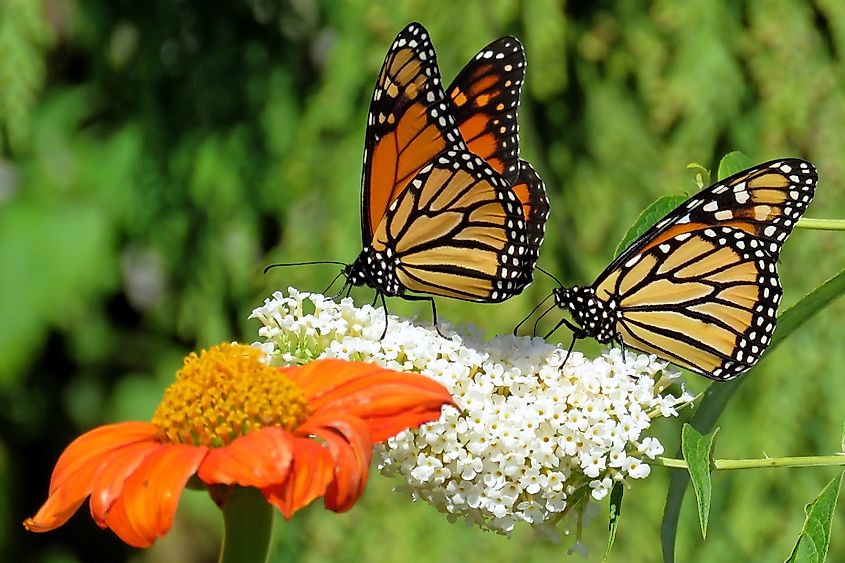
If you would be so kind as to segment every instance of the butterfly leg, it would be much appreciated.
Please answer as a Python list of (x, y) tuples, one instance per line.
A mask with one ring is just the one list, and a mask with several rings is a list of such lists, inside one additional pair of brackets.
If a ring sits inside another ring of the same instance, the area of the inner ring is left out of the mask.
[[(324, 295), (328, 293), (328, 292), (338, 279), (344, 274), (343, 270), (340, 271), (333, 279), (329, 285), (323, 290), (322, 294)], [(342, 293), (345, 288), (345, 284), (343, 288), (342, 288), (340, 293)], [(338, 294), (332, 298), (332, 299), (336, 298)]]
[[(383, 340), (386, 336), (388, 325), (388, 311), (384, 294), (378, 291), (376, 293), (376, 299), (381, 299), (382, 307), (384, 311), (385, 316), (384, 323), (384, 328), (381, 336), (379, 340)], [(373, 303), (375, 305), (375, 299)]]
[(564, 360), (560, 366), (559, 370), (562, 372), (567, 360), (570, 356), (574, 347), (575, 342), (580, 338), (573, 330), (572, 338), (565, 357)]
[(425, 301), (429, 302), (432, 310), (433, 321), (433, 325), (435, 329), (440, 336), (445, 338), (445, 336), (440, 330), (437, 317), (436, 305), (433, 297), (429, 296), (406, 295), (402, 295), (403, 299), (410, 301)]
[(614, 340), (620, 346), (622, 354), (623, 360), (625, 359), (626, 353), (626, 348), (624, 343), (621, 337), (617, 336)]
[[(612, 341), (620, 346), (622, 354), (623, 362), (626, 358), (627, 351), (624, 342), (618, 334)], [(637, 380), (641, 377), (633, 374), (628, 374), (632, 379)]]
[[(331, 295), (331, 300), (335, 300), (342, 295), (344, 291), (347, 291), (347, 297), (349, 296), (349, 292), (351, 292), (351, 284), (347, 281), (341, 288), (339, 292), (338, 292), (332, 296)], [(348, 289), (349, 291), (346, 290)]]
[(544, 337), (544, 339), (547, 339), (563, 325), (567, 326), (573, 334), (576, 339), (580, 339), (585, 337), (586, 335), (582, 329), (578, 327), (573, 324), (566, 318), (562, 318)]

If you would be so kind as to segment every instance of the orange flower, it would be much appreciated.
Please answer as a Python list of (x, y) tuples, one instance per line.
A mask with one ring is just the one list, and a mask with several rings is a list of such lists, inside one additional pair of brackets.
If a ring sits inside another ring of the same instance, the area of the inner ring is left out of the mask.
[(61, 455), (52, 475), (48, 498), (37, 514), (23, 523), (28, 530), (41, 533), (63, 525), (90, 495), (91, 514), (98, 525), (112, 529), (125, 543), (144, 548), (170, 529), (182, 490), (192, 476), (215, 488), (215, 498), (223, 498), (219, 486), (255, 487), (287, 517), (322, 495), (327, 508), (339, 512), (350, 510), (365, 488), (373, 445), (401, 431), (439, 418), (441, 405), (451, 403), (451, 397), (443, 386), (423, 376), (396, 372), (372, 364), (334, 360), (318, 360), (301, 367), (273, 368), (262, 362), (263, 352), (245, 345), (224, 344), (188, 357), (150, 422), (126, 422), (99, 427), (75, 439)]

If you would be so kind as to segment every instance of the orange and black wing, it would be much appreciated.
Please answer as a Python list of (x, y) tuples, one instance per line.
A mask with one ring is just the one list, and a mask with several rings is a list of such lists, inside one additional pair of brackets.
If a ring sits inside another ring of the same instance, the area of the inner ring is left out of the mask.
[(525, 74), (525, 59), (522, 45), (516, 38), (508, 36), (494, 41), (476, 54), (453, 81), (447, 90), (452, 112), (462, 136), (470, 151), (484, 159), (492, 168), (504, 176), (508, 182), (516, 183), (519, 173), (518, 128), (517, 117), (521, 89)]
[(712, 185), (682, 204), (631, 245), (592, 285), (598, 298), (612, 304), (611, 308), (618, 317), (617, 330), (622, 341), (628, 346), (651, 353), (713, 379), (728, 380), (741, 375), (756, 363), (769, 344), (775, 327), (777, 309), (782, 293), (777, 271), (777, 260), (782, 246), (813, 197), (817, 181), (816, 171), (810, 163), (797, 159), (783, 159), (759, 165)]
[(422, 169), (406, 189), (394, 200), (374, 234), (373, 247), (375, 251), (389, 254), (394, 259), (396, 275), (403, 288), (411, 291), (467, 300), (490, 302), (502, 301), (520, 292), (524, 287), (525, 270), (529, 267), (527, 256), (527, 233), (521, 205), (509, 183), (479, 157), (462, 149), (453, 149), (443, 153)]
[(399, 33), (388, 51), (376, 84), (370, 107), (366, 133), (362, 185), (361, 217), (363, 243), (365, 247), (370, 244), (373, 234), (388, 208), (420, 170), (440, 153), (450, 147), (463, 145), (443, 90), (435, 55), (427, 30), (420, 23), (411, 23)]
[(534, 267), (539, 257), (540, 247), (544, 239), (546, 222), (550, 211), (550, 207), (544, 183), (532, 166), (526, 160), (519, 160), (519, 172), (512, 186), (512, 190), (521, 204), (526, 224), (526, 252), (525, 259), (526, 265), (523, 270), (522, 282), (524, 287), (530, 284), (533, 279)]

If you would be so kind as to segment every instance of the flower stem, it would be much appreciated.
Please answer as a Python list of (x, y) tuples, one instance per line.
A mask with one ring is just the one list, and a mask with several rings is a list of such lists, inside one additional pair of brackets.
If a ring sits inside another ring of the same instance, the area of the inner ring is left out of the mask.
[(223, 507), (224, 525), (224, 536), (219, 563), (267, 563), (272, 536), (273, 508), (257, 489), (235, 487)]
[(801, 218), (796, 225), (797, 228), (811, 229), (816, 230), (831, 230), (838, 231), (845, 230), (845, 220), (829, 219)]
[[(755, 468), (784, 467), (840, 466), (845, 466), (845, 455), (837, 454), (826, 456), (799, 456), (775, 458), (745, 459), (714, 459), (712, 469), (717, 470), (750, 469)], [(648, 460), (648, 464), (673, 468), (687, 468), (686, 460), (671, 458), (659, 457), (654, 460)]]

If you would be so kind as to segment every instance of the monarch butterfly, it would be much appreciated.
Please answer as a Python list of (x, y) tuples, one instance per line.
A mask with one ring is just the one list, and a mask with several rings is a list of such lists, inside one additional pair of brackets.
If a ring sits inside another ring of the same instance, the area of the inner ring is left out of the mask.
[(516, 113), (525, 66), (522, 48), (517, 39), (506, 37), (490, 44), (467, 65), (449, 88), (449, 98), (442, 88), (435, 53), (425, 27), (413, 22), (399, 33), (386, 55), (371, 102), (365, 139), (361, 207), (363, 249), (355, 261), (344, 269), (346, 287), (366, 285), (375, 289), (378, 297), (395, 296), (433, 301), (431, 297), (408, 295), (407, 291), (474, 301), (499, 302), (519, 293), (531, 282), (549, 208), (543, 182), (528, 163), (518, 159)]
[(614, 342), (655, 355), (713, 380), (725, 381), (738, 377), (755, 365), (771, 341), (782, 291), (777, 272), (777, 261), (781, 248), (814, 195), (817, 179), (816, 169), (807, 161), (790, 158), (760, 164), (707, 187), (673, 210), (622, 252), (589, 287), (558, 287), (553, 293), (557, 306), (568, 309), (577, 325), (561, 320), (573, 331), (574, 339), (592, 337), (602, 343)]

